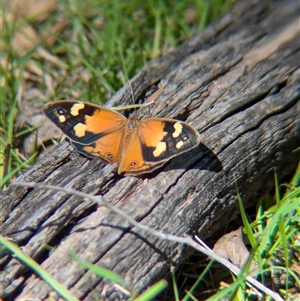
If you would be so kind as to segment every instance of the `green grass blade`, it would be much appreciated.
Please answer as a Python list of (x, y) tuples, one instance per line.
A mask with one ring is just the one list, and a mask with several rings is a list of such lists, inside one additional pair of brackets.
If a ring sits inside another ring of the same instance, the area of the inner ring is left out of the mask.
[(63, 298), (68, 301), (80, 301), (73, 295), (72, 295), (70, 291), (53, 278), (48, 272), (32, 259), (20, 250), (20, 248), (15, 244), (0, 236), (0, 242), (12, 253), (13, 253), (16, 258), (21, 261), (28, 267), (29, 267), (40, 277), (51, 287)]
[(124, 279), (116, 273), (109, 270), (105, 268), (90, 263), (76, 258), (75, 260), (79, 265), (92, 272), (93, 272), (100, 277), (105, 278), (103, 279), (109, 280), (120, 285), (124, 287), (128, 287), (128, 286)]
[(134, 301), (148, 301), (152, 300), (157, 296), (167, 287), (167, 283), (165, 280), (161, 280), (152, 286), (148, 289), (141, 295), (137, 298), (134, 299)]

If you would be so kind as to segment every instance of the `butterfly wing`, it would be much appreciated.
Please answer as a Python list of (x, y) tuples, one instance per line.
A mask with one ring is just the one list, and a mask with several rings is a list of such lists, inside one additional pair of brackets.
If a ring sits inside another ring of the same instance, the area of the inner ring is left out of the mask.
[(55, 124), (56, 124), (71, 141), (78, 151), (83, 153), (88, 156), (98, 156), (110, 163), (119, 162), (119, 156), (121, 144), (123, 138), (124, 130), (127, 120), (123, 115), (115, 111), (98, 106), (82, 102), (72, 101), (61, 101), (57, 102), (53, 102), (45, 105), (44, 110), (45, 115)]
[[(125, 150), (123, 152), (118, 171), (119, 174), (124, 173), (127, 175), (135, 175), (150, 172), (155, 169), (159, 167), (163, 164), (155, 163), (156, 164), (145, 162), (143, 157), (142, 150), (142, 145), (138, 135), (138, 129), (132, 133), (130, 140), (128, 140), (128, 144), (124, 145)], [(124, 140), (126, 141), (126, 137)]]
[(48, 104), (44, 107), (44, 112), (49, 119), (57, 125), (71, 141), (78, 151), (88, 156), (98, 156), (110, 163), (119, 162), (119, 173), (138, 174), (151, 171), (163, 165), (164, 162), (181, 153), (185, 152), (199, 145), (200, 137), (197, 131), (187, 124), (183, 122), (170, 119), (151, 118), (140, 121), (137, 117), (133, 117), (128, 120), (122, 115), (112, 110), (83, 102), (71, 101), (61, 101)]
[(170, 119), (156, 119), (152, 118), (143, 120), (138, 122), (135, 121), (136, 118), (130, 118), (131, 121), (136, 122), (135, 126), (136, 130), (131, 134), (130, 139), (126, 139), (126, 133), (124, 141), (128, 141), (128, 144), (123, 146), (127, 148), (123, 154), (120, 163), (118, 173), (134, 174), (140, 174), (152, 171), (160, 167), (168, 160), (177, 155), (196, 147), (200, 141), (200, 137), (197, 131), (187, 124), (183, 122)]
[(157, 163), (166, 161), (177, 155), (192, 149), (199, 145), (200, 141), (200, 135), (196, 130), (186, 123), (172, 119), (154, 118), (150, 118), (142, 120), (139, 129), (139, 136), (141, 144), (142, 156), (146, 163)]
[(121, 128), (102, 137), (87, 145), (86, 144), (82, 144), (72, 141), (72, 143), (80, 153), (82, 153), (88, 157), (92, 157), (94, 156), (99, 157), (108, 163), (120, 163), (120, 156), (121, 152), (120, 151), (124, 133), (124, 130)]

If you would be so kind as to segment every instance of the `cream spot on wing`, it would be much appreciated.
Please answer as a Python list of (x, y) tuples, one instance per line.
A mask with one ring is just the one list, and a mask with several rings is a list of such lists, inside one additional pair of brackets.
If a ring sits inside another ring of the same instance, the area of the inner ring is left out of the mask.
[(174, 131), (172, 135), (174, 139), (175, 138), (179, 137), (179, 136), (182, 132), (182, 125), (179, 123), (175, 123), (174, 126), (175, 131)]
[(58, 117), (60, 122), (63, 123), (66, 121), (66, 117), (63, 115), (61, 115)]
[(180, 141), (176, 144), (176, 148), (179, 149), (184, 145), (184, 142), (182, 140)]
[(71, 115), (74, 116), (78, 116), (79, 114), (79, 110), (83, 109), (85, 107), (84, 103), (77, 103), (73, 105), (70, 111)]
[(155, 151), (154, 149), (153, 154), (155, 157), (159, 157), (162, 153), (166, 151), (166, 143), (164, 142), (159, 142), (156, 146)]
[(79, 123), (75, 125), (74, 128), (73, 128), (77, 137), (82, 137), (84, 136), (87, 129), (87, 126), (86, 125), (82, 123)]

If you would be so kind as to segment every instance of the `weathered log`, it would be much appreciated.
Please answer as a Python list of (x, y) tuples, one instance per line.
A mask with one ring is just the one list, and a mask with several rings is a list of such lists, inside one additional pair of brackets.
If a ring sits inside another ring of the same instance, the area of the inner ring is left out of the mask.
[[(155, 173), (141, 177), (124, 177), (116, 175), (116, 165), (106, 165), (97, 159), (90, 160), (77, 153), (68, 142), (63, 142), (17, 180), (26, 182), (31, 181), (73, 188), (94, 195), (99, 195), (142, 223), (165, 232), (180, 235), (197, 232), (200, 237), (206, 238), (225, 226), (238, 214), (236, 191), (236, 183), (247, 208), (260, 196), (270, 191), (273, 186), (275, 171), (281, 179), (292, 175), (299, 161), (299, 152), (293, 152), (300, 144), (300, 65), (299, 20), (300, 8), (297, 0), (281, 1), (242, 1), (237, 3), (233, 11), (194, 38), (188, 41), (173, 52), (149, 64), (130, 82), (137, 100), (153, 83), (160, 83), (164, 91), (156, 100), (150, 111), (152, 116), (167, 117), (186, 120), (200, 132), (202, 139), (199, 147), (172, 160)], [(117, 272), (127, 281), (134, 290), (142, 291), (159, 279), (167, 276), (171, 264), (176, 267), (189, 255), (185, 246), (160, 239), (133, 227), (126, 221), (108, 210), (82, 198), (48, 190), (10, 186), (1, 198), (6, 212), (11, 211), (3, 225), (2, 232), (21, 246), (26, 253), (37, 261), (81, 300), (93, 300), (94, 296), (108, 300), (127, 299), (124, 295), (111, 284), (88, 272), (83, 273), (69, 256), (72, 252), (82, 259)], [(42, 300), (47, 298), (52, 289), (15, 259), (6, 254), (1, 261), (4, 266), (2, 295), (7, 299), (31, 295)], [(129, 103), (130, 91), (126, 85), (109, 104)], [(138, 110), (141, 117), (149, 113), (149, 107)], [(45, 243), (56, 249), (50, 253), (44, 248)]]

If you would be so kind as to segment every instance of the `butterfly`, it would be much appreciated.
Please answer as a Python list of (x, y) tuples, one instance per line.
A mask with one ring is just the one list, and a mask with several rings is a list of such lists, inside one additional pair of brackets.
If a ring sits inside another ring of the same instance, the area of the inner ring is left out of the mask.
[(152, 118), (140, 119), (136, 113), (127, 118), (114, 110), (84, 102), (68, 100), (64, 100), (46, 104), (43, 110), (45, 115), (66, 135), (77, 150), (88, 157), (99, 157), (108, 163), (119, 163), (118, 173), (128, 175), (137, 175), (150, 172), (162, 166), (165, 162), (178, 155), (188, 151), (196, 147), (200, 142), (200, 135), (194, 128), (184, 122), (176, 120), (163, 118)]

